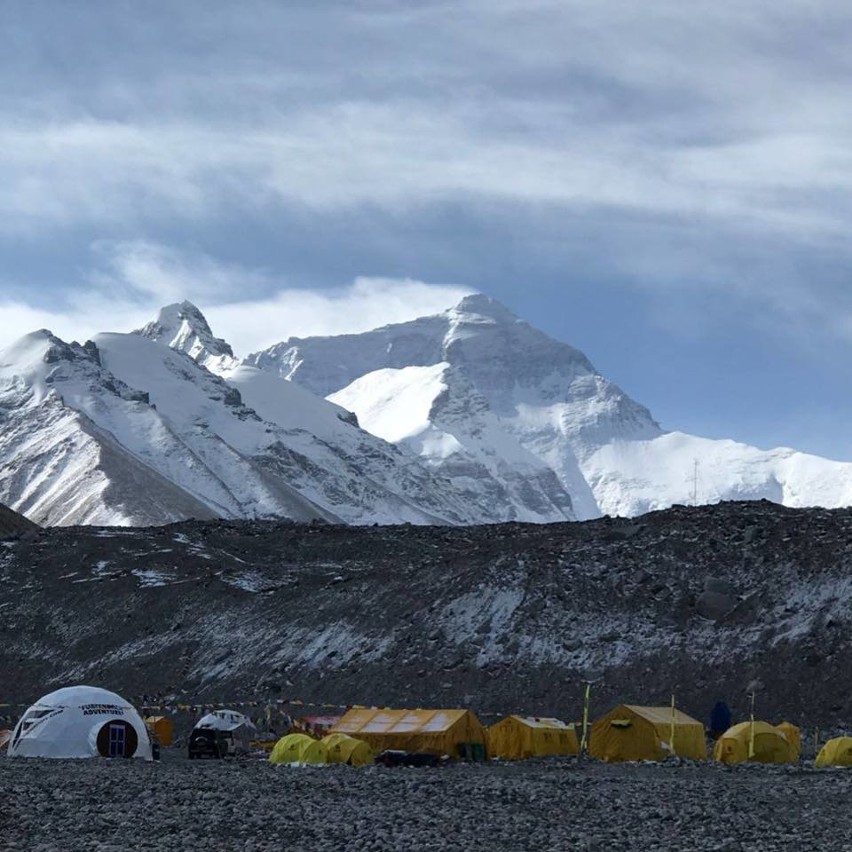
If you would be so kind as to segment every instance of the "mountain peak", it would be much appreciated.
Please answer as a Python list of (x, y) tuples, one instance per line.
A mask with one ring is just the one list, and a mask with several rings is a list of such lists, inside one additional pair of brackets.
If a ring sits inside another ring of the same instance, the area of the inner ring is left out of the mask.
[(502, 323), (520, 322), (519, 318), (500, 302), (482, 293), (475, 293), (463, 297), (454, 308), (450, 309), (451, 314), (475, 315)]
[(212, 331), (205, 317), (198, 307), (187, 300), (162, 307), (155, 318), (136, 333), (157, 341), (173, 337), (183, 330), (188, 330), (200, 336), (213, 338)]
[(162, 307), (156, 318), (135, 333), (154, 341), (163, 343), (173, 349), (184, 352), (201, 364), (217, 359), (234, 359), (233, 350), (227, 342), (214, 336), (208, 322), (199, 308), (189, 301), (183, 301)]

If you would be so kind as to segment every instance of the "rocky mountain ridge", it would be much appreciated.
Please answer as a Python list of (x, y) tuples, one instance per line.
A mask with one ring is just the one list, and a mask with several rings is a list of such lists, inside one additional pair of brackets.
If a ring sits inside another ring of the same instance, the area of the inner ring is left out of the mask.
[[(503, 506), (493, 512), (488, 493), (458, 495), (441, 476), (427, 469), (416, 457), (360, 429), (354, 416), (301, 388), (249, 367), (231, 363), (228, 382), (181, 352), (137, 334), (102, 334), (83, 345), (66, 343), (45, 330), (24, 337), (0, 355), (0, 500), (37, 522), (51, 525), (164, 523), (190, 517), (278, 517), (362, 523), (473, 523), (500, 520)], [(220, 360), (230, 357), (215, 340)], [(181, 342), (190, 345), (191, 334), (186, 330)]]
[(0, 548), (0, 662), (10, 699), (26, 701), (63, 684), (86, 681), (132, 695), (157, 694), (179, 700), (277, 700), (415, 706), (465, 705), (486, 712), (521, 712), (572, 717), (585, 679), (592, 681), (596, 709), (618, 700), (666, 705), (672, 692), (697, 713), (723, 697), (740, 714), (745, 712), (748, 692), (755, 691), (760, 716), (818, 725), (852, 723), (852, 706), (842, 671), (852, 646), (852, 510), (794, 510), (759, 501), (700, 508), (676, 508), (635, 519), (611, 519), (552, 525), (509, 524), (484, 527), (351, 526), (239, 521), (198, 521), (147, 529), (51, 528)]

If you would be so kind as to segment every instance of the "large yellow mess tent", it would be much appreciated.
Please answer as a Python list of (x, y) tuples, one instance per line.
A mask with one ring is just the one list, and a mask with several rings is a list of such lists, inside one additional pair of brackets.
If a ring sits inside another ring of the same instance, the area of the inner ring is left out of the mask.
[(372, 765), (374, 758), (372, 751), (366, 742), (341, 733), (326, 735), (322, 740), (326, 747), (329, 763), (338, 764), (345, 764), (355, 766)]
[(573, 725), (567, 725), (559, 720), (551, 718), (522, 717), (517, 715), (511, 715), (489, 727), (486, 732), (487, 757), (517, 760), (539, 756), (576, 755), (580, 749)]
[(828, 740), (821, 749), (815, 761), (815, 766), (819, 768), (831, 766), (849, 767), (852, 766), (852, 737), (843, 736)]
[(750, 761), (771, 764), (779, 764), (795, 762), (797, 753), (796, 748), (788, 739), (784, 732), (777, 727), (762, 721), (751, 722), (747, 721), (732, 726), (717, 740), (713, 750), (713, 760), (727, 764), (736, 764)]
[(698, 760), (706, 759), (707, 754), (704, 727), (702, 723), (679, 710), (668, 707), (650, 707), (621, 704), (592, 724), (588, 754), (598, 759), (611, 762), (645, 760), (662, 760), (671, 755)]
[(346, 713), (332, 729), (331, 733), (344, 733), (366, 742), (375, 753), (390, 749), (461, 757), (465, 755), (464, 747), (474, 743), (484, 748), (485, 732), (477, 717), (468, 710), (454, 709), (427, 709), (405, 710), (366, 708), (353, 708)]
[(322, 741), (316, 740), (305, 734), (296, 733), (287, 735), (278, 740), (269, 756), (269, 762), (275, 764), (324, 764), (328, 762), (327, 747)]

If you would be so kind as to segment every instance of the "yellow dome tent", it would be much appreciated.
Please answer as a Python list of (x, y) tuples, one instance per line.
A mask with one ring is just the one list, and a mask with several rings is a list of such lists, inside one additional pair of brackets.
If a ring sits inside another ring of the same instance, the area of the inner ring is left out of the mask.
[(305, 734), (289, 734), (278, 740), (269, 756), (269, 762), (273, 764), (324, 764), (328, 762), (327, 748), (323, 742), (312, 738)]
[(366, 742), (375, 753), (388, 749), (463, 757), (467, 745), (477, 745), (484, 750), (485, 732), (477, 718), (471, 711), (456, 709), (430, 710), (402, 710), (367, 708), (351, 708), (332, 729), (331, 733), (344, 733)]
[[(707, 756), (704, 727), (702, 723), (679, 710), (668, 707), (648, 707), (622, 704), (618, 706), (592, 724), (588, 754), (592, 757), (609, 762), (647, 760), (662, 760), (671, 755), (697, 760), (705, 760)], [(672, 747), (672, 728), (674, 734)]]
[[(727, 764), (736, 764), (748, 761), (771, 764), (780, 764), (794, 762), (796, 758), (796, 750), (782, 730), (768, 723), (760, 721), (750, 722), (746, 721), (732, 726), (716, 741), (713, 752), (713, 760)], [(751, 745), (753, 737), (753, 752)]]
[(326, 745), (329, 763), (357, 766), (369, 765), (374, 762), (374, 756), (366, 742), (349, 736), (345, 734), (330, 734), (323, 738), (322, 742)]
[(830, 766), (848, 767), (852, 766), (852, 737), (843, 736), (828, 740), (821, 749), (815, 761), (815, 766), (819, 768)]
[(517, 760), (540, 756), (576, 755), (580, 749), (573, 725), (567, 725), (559, 720), (551, 718), (524, 717), (511, 715), (489, 727), (486, 732), (487, 753), (489, 758), (500, 758), (508, 760)]
[(173, 737), (174, 723), (170, 718), (163, 716), (148, 716), (143, 719), (146, 726), (153, 735), (161, 746), (168, 747), (172, 745)]
[(799, 761), (801, 754), (801, 730), (795, 725), (787, 721), (784, 721), (775, 726), (775, 727), (782, 732), (790, 745), (793, 752), (792, 761)]

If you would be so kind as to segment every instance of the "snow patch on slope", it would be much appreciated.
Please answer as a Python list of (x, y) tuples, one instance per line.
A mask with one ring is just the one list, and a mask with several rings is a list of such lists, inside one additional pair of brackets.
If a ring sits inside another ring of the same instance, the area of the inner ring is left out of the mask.
[(783, 448), (765, 451), (729, 440), (711, 440), (672, 431), (651, 441), (613, 442), (601, 448), (582, 462), (583, 470), (597, 496), (602, 512), (613, 515), (635, 515), (677, 504), (711, 504), (726, 500), (768, 500), (792, 507), (822, 506), (833, 508), (852, 504), (852, 464), (835, 462)]
[(484, 498), (501, 513), (501, 519), (544, 522), (574, 519), (571, 499), (552, 472), (503, 429), (484, 398), (449, 364), (443, 362), (429, 367), (410, 367), (398, 370), (387, 368), (365, 375), (328, 399), (355, 412), (364, 427), (383, 438), (412, 450), (430, 466), (450, 478), (455, 488), (474, 501)]

